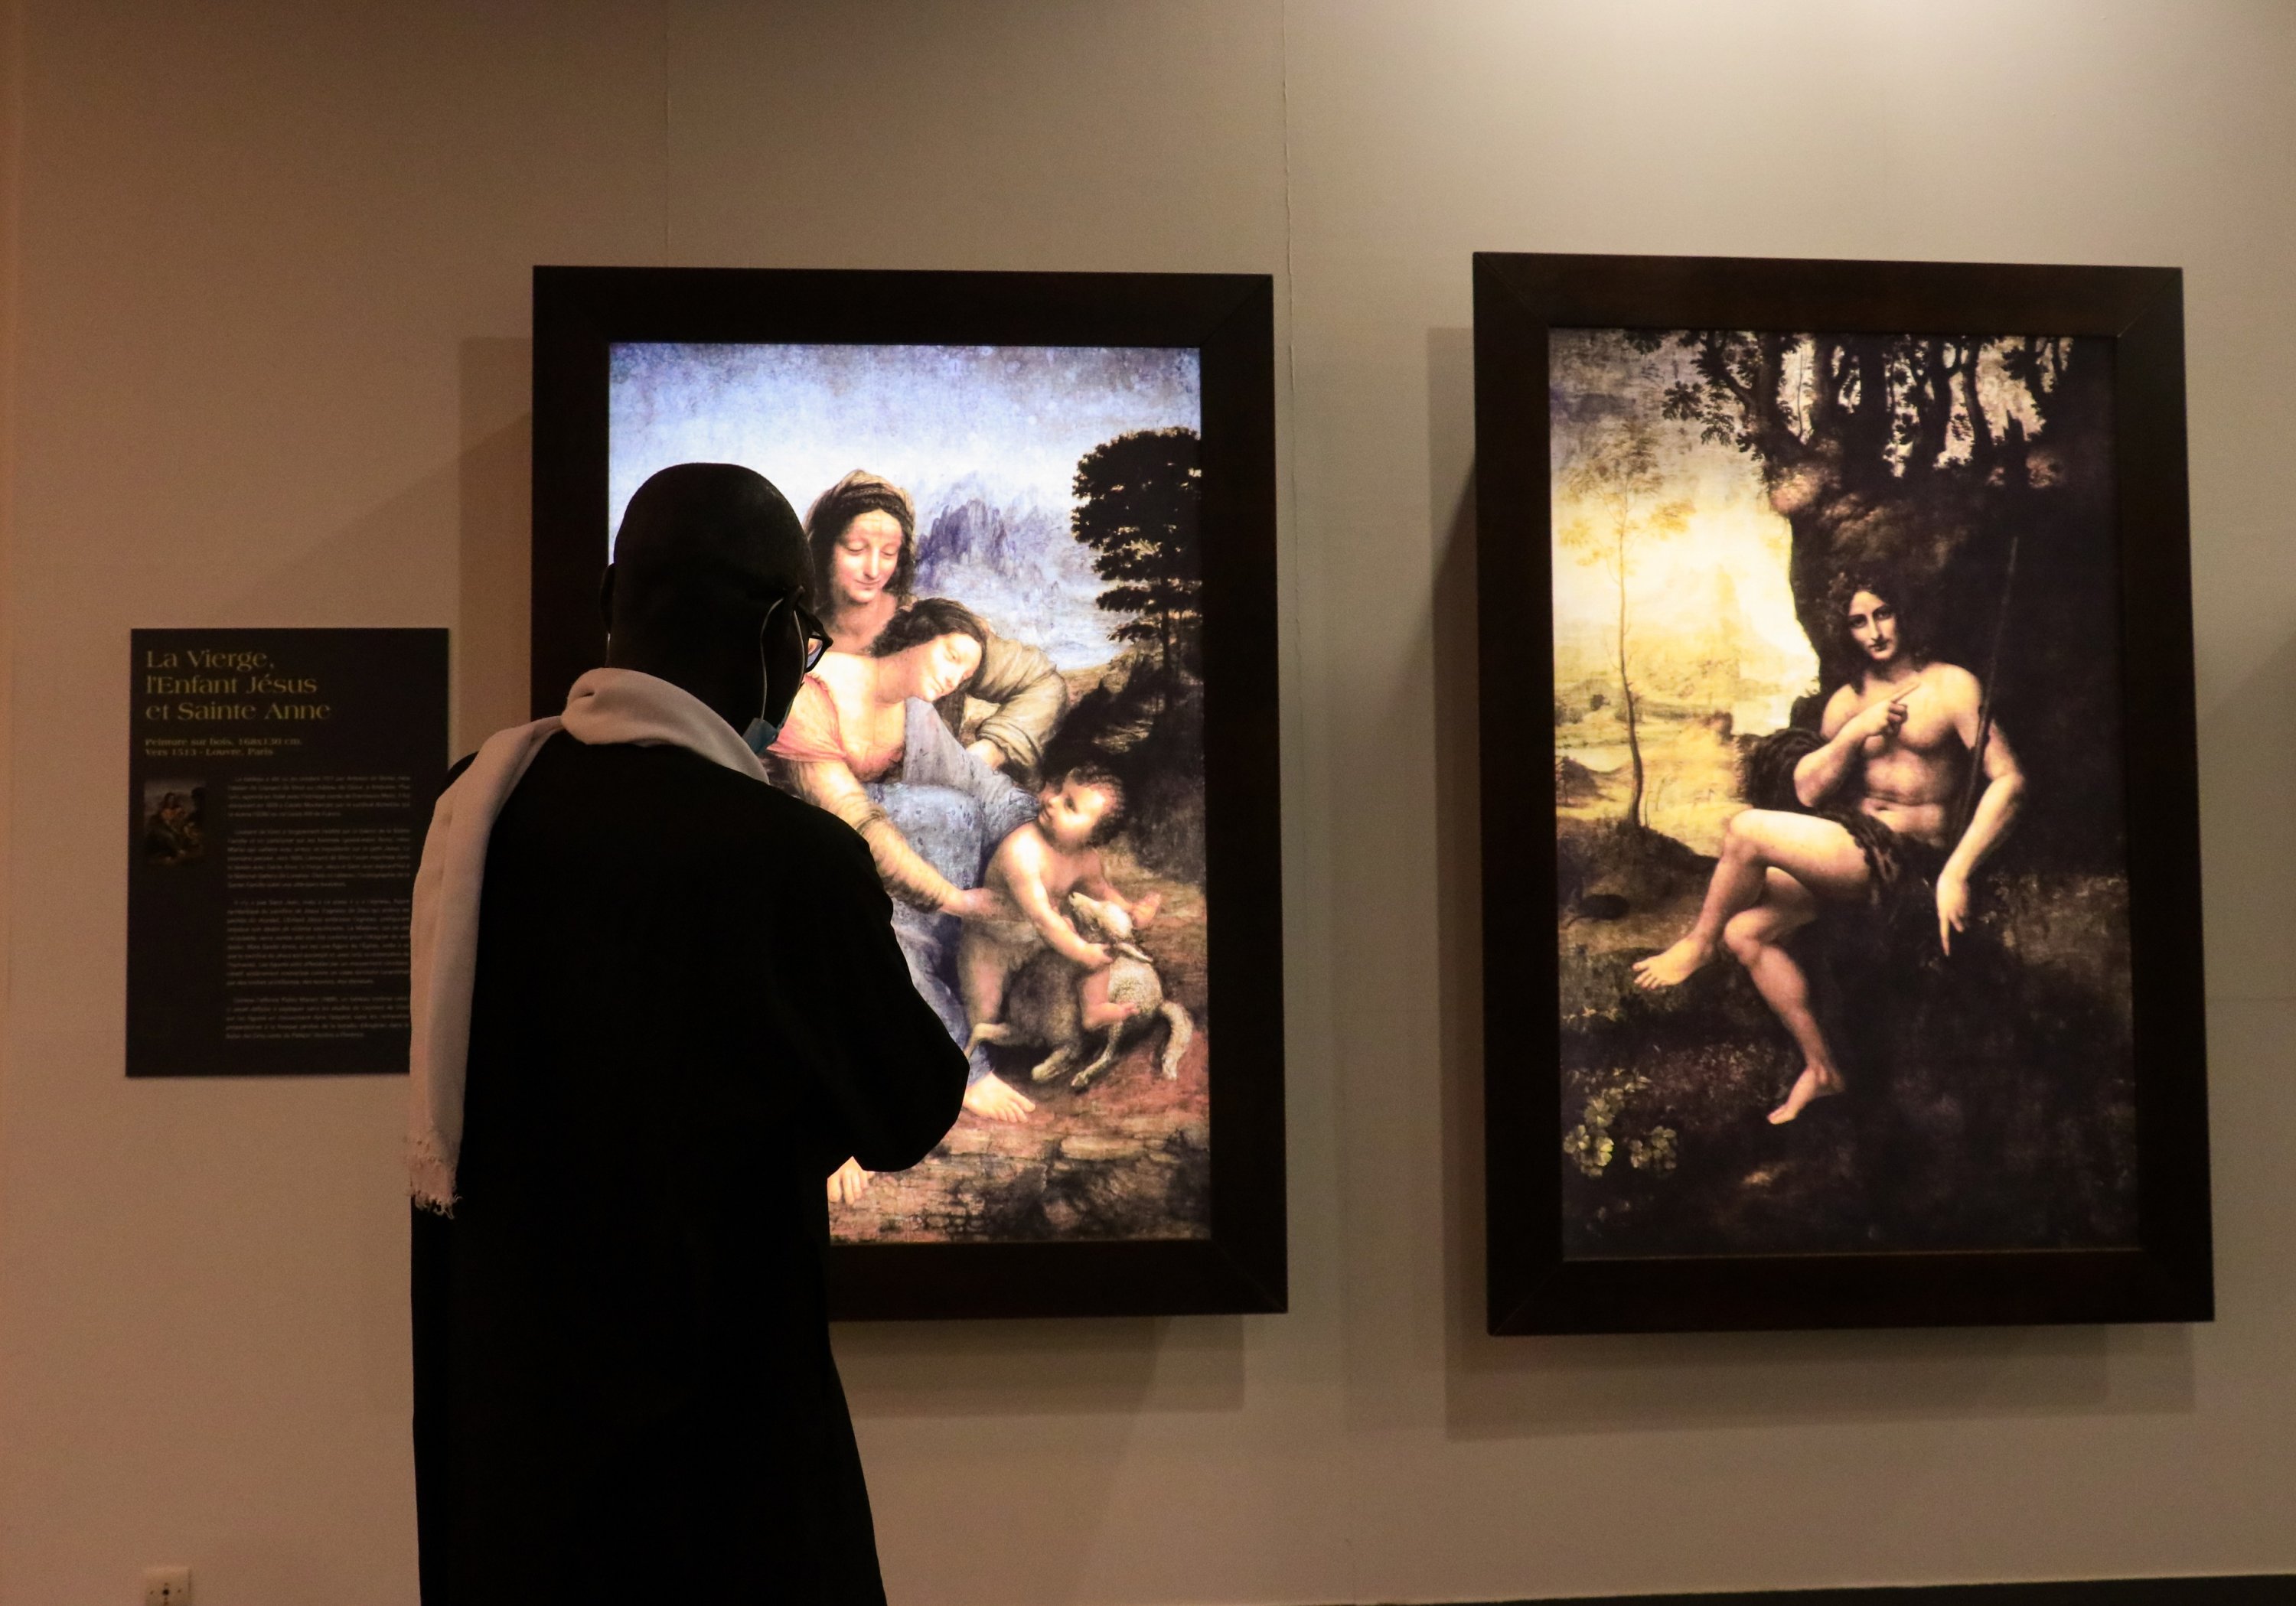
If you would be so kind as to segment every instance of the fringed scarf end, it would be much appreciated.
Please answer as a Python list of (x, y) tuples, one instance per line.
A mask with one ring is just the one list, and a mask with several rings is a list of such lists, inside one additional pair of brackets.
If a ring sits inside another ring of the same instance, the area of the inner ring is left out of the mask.
[(410, 1139), (406, 1149), (410, 1197), (418, 1208), (451, 1218), (456, 1200), (454, 1163), (439, 1152), (434, 1143), (422, 1139)]

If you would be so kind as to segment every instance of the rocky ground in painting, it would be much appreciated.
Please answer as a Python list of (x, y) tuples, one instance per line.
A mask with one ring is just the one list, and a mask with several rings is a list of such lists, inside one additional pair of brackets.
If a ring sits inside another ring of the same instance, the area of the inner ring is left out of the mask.
[(991, 1050), (1001, 1076), (1037, 1101), (1037, 1109), (1024, 1124), (996, 1124), (967, 1114), (924, 1161), (906, 1173), (879, 1175), (858, 1202), (831, 1209), (832, 1233), (842, 1241), (1018, 1241), (1202, 1237), (1210, 1229), (1210, 1024), (1206, 1004), (1204, 897), (1192, 884), (1149, 876), (1117, 850), (1107, 857), (1110, 877), (1129, 897), (1162, 892), (1165, 906), (1142, 939), (1171, 996), (1190, 1012), (1197, 1031), (1172, 1080), (1157, 1074), (1166, 1028), (1156, 1025), (1086, 1090), (1073, 1091), (1065, 1078), (1031, 1086), (1028, 1069), (1045, 1056), (1040, 1049)]
[(1764, 1120), (1801, 1068), (1790, 1043), (1739, 967), (1724, 956), (1677, 989), (1644, 993), (1631, 985), (1632, 962), (1665, 946), (1691, 922), (1712, 863), (1668, 837), (1609, 822), (1559, 822), (1562, 1169), (1567, 1252), (1582, 1256), (2091, 1246), (2134, 1241), (2135, 1168), (2124, 885), (2120, 879), (2021, 868), (2011, 846), (1980, 881), (1976, 917), (1949, 961), (1939, 953), (1932, 907), (1892, 922), (1866, 911), (1837, 911), (1794, 939), (1850, 1088), (1779, 1127)]

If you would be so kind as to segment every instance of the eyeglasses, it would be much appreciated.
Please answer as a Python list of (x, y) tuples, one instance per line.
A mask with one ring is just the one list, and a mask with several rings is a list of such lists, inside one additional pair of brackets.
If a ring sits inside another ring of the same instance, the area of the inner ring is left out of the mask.
[[(784, 594), (770, 604), (758, 632), (761, 684), (766, 703), (760, 716), (775, 725), (784, 717), (804, 675), (811, 671), (831, 647), (831, 635), (826, 627), (791, 595)], [(783, 667), (780, 677), (774, 673), (777, 656)], [(792, 657), (796, 660), (793, 674), (790, 667)], [(777, 680), (782, 695), (775, 696)]]
[(771, 605), (760, 627), (761, 646), (772, 639), (776, 622), (786, 612), (794, 624), (802, 647), (802, 670), (810, 672), (832, 646), (832, 634), (821, 620), (791, 596), (783, 595)]
[(831, 633), (821, 620), (800, 604), (791, 602), (789, 605), (799, 626), (805, 646), (804, 667), (808, 672), (814, 668), (832, 645)]

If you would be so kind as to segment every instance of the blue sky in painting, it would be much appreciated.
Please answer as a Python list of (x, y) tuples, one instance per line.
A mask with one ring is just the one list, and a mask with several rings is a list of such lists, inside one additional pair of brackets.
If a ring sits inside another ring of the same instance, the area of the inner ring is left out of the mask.
[(611, 365), (609, 528), (617, 528), (629, 496), (652, 472), (686, 461), (733, 462), (756, 469), (780, 488), (801, 517), (816, 496), (849, 470), (864, 467), (905, 487), (917, 503), (921, 538), (944, 510), (979, 500), (1030, 536), (1031, 551), (1002, 571), (965, 571), (939, 587), (984, 612), (993, 625), (1045, 646), (1066, 665), (1106, 656), (1108, 619), (1092, 607), (1099, 586), (1082, 551), (1064, 537), (1077, 459), (1097, 445), (1130, 430), (1201, 426), (1201, 362), (1194, 348), (691, 344), (617, 344)]

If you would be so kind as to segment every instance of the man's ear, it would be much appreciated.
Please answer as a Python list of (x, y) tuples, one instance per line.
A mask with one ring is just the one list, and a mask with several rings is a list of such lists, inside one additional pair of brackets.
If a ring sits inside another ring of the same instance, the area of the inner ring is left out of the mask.
[(612, 608), (615, 578), (615, 568), (611, 562), (604, 570), (600, 586), (599, 601), (602, 619), (610, 636), (612, 629)]

